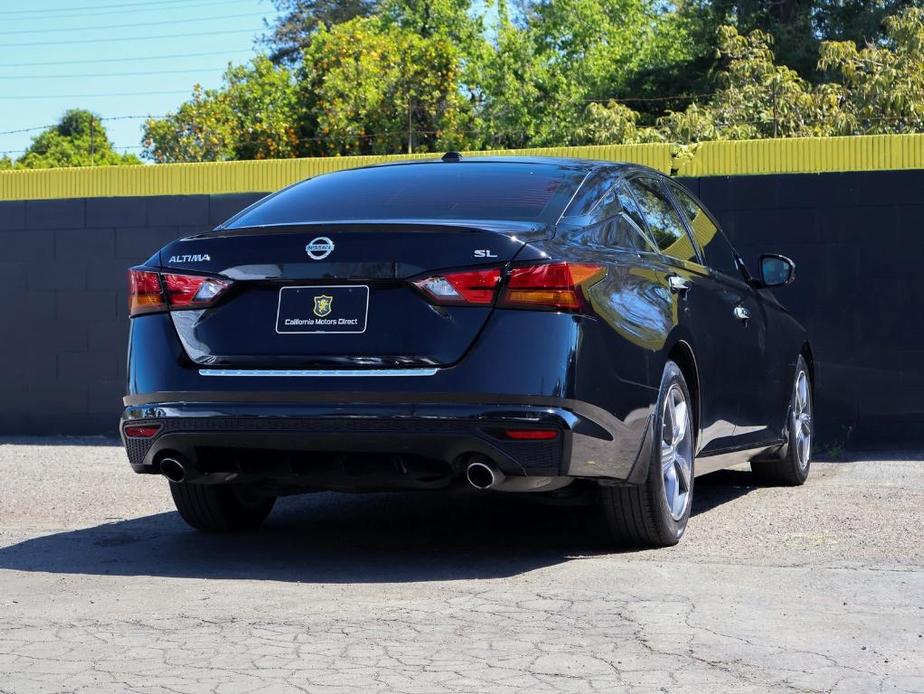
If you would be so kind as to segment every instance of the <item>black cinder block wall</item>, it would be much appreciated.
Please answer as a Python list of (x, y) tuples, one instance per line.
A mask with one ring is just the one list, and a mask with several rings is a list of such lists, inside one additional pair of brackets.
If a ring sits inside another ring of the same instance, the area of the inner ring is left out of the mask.
[(169, 240), (212, 228), (263, 195), (249, 195), (100, 198), (53, 200), (0, 201), (0, 409), (0, 435), (59, 434), (116, 434), (125, 380), (128, 325), (126, 269), (145, 260)]
[(924, 441), (924, 284), (919, 277), (924, 263), (924, 170), (822, 174), (715, 177), (683, 180), (715, 214), (750, 267), (755, 268), (758, 255), (774, 251), (791, 257), (797, 265), (797, 282), (775, 291), (777, 296), (809, 329), (817, 364), (817, 420), (821, 441), (829, 446), (852, 444), (900, 445)]
[[(797, 262), (798, 281), (776, 294), (810, 330), (815, 351), (817, 375), (817, 416), (822, 442), (830, 446), (924, 442), (924, 285), (919, 276), (924, 257), (924, 171), (718, 177), (682, 179), (718, 216), (729, 236), (752, 267), (761, 252), (781, 252)], [(115, 434), (123, 391), (127, 330), (126, 268), (144, 260), (170, 239), (209, 229), (263, 195), (149, 197), (0, 202), (0, 310), (3, 316), (0, 344), (0, 434)]]

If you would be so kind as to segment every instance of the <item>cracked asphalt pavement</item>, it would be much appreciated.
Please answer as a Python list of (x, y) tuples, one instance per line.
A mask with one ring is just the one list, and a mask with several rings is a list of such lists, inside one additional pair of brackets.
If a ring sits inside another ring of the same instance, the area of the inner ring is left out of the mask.
[(614, 553), (592, 531), (594, 515), (581, 509), (537, 505), (520, 496), (450, 497), (423, 493), (353, 496), (323, 494), (282, 499), (261, 534), (207, 537), (188, 529), (173, 511), (165, 481), (133, 475), (119, 446), (101, 439), (0, 439), (0, 692), (589, 692), (924, 692), (924, 454), (864, 454), (816, 464), (806, 487), (760, 488), (745, 469), (698, 478), (692, 520), (680, 546), (664, 550)]

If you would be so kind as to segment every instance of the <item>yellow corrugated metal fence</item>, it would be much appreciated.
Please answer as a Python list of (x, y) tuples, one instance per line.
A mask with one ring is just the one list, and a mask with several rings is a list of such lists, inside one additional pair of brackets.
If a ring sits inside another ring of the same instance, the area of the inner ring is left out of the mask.
[[(526, 149), (463, 153), (467, 156), (490, 155), (518, 155), (572, 157), (612, 161), (628, 161), (646, 165), (666, 173), (693, 176), (836, 172), (842, 171), (910, 169), (924, 168), (924, 134), (764, 140), (703, 143), (682, 152), (670, 144), (614, 145)], [(0, 200), (193, 194), (212, 194), (273, 191), (300, 180), (323, 173), (360, 166), (407, 159), (434, 158), (434, 154), (336, 157), (206, 163), (9, 171), (0, 171)]]

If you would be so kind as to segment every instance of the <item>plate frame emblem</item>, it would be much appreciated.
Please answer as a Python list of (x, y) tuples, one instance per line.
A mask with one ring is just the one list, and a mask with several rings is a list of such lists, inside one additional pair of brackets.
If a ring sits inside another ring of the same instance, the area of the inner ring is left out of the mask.
[(322, 294), (314, 297), (314, 303), (313, 312), (315, 316), (322, 318), (327, 316), (331, 313), (333, 297), (329, 295)]

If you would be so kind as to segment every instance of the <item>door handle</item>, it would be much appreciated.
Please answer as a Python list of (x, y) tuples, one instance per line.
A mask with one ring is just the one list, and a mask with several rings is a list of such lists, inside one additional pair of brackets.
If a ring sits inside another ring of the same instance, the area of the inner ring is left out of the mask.
[(733, 314), (737, 319), (742, 321), (746, 326), (750, 317), (750, 313), (745, 307), (741, 306), (736, 306), (733, 310)]
[(671, 274), (673, 275), (668, 275), (668, 282), (671, 293), (684, 295), (689, 291), (691, 284), (689, 280), (681, 276)]

